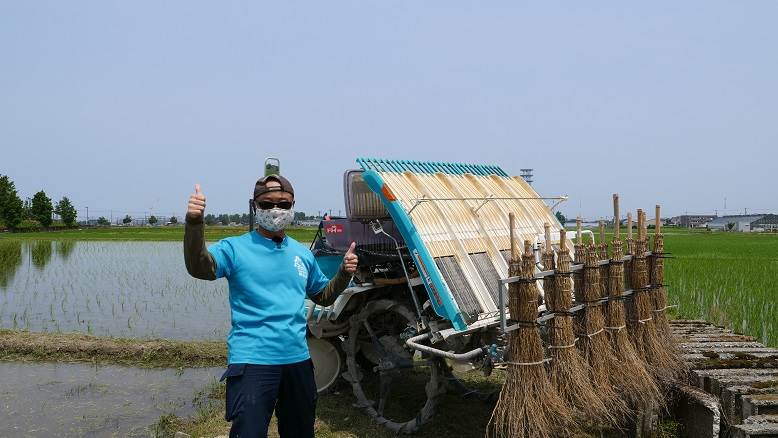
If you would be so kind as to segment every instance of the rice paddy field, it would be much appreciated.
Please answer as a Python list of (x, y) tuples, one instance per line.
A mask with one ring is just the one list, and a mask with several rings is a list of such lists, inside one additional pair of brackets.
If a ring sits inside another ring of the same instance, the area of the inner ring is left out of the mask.
[(754, 337), (769, 346), (778, 347), (778, 234), (709, 232), (703, 231), (673, 230), (664, 229), (666, 249), (674, 258), (666, 261), (666, 281), (669, 285), (668, 292), (670, 301), (679, 306), (672, 311), (675, 317), (704, 319)]
[[(172, 377), (162, 373), (138, 371), (145, 367), (170, 367), (152, 357), (158, 343), (174, 343), (182, 346), (198, 344), (197, 351), (206, 355), (205, 366), (218, 366), (223, 360), (224, 338), (229, 329), (229, 312), (226, 281), (205, 282), (188, 277), (183, 263), (182, 246), (183, 228), (145, 228), (68, 230), (54, 233), (0, 234), (0, 333), (8, 343), (17, 341), (42, 346), (0, 356), (8, 365), (1, 372), (13, 373), (13, 369), (31, 361), (35, 363), (90, 362), (69, 368), (47, 365), (35, 370), (60, 383), (59, 372), (69, 379), (64, 386), (49, 385), (53, 395), (70, 401), (75, 390), (84, 406), (98, 407), (108, 385), (100, 379), (103, 374), (114, 372), (111, 363), (118, 362), (142, 383), (150, 379), (163, 389), (191, 367), (202, 367), (202, 363), (179, 361), (172, 367), (180, 371)], [(770, 346), (778, 346), (778, 286), (778, 234), (719, 233), (665, 228), (666, 250), (674, 257), (666, 262), (666, 280), (673, 316), (681, 318), (705, 319), (755, 337)], [(88, 412), (95, 417), (87, 426), (95, 430), (137, 431), (142, 437), (155, 428), (157, 436), (167, 436), (180, 429), (199, 436), (225, 433), (230, 426), (223, 419), (223, 385), (213, 384), (208, 398), (191, 405), (179, 402), (190, 394), (161, 391), (152, 409), (136, 412), (128, 400), (127, 408), (133, 412), (120, 416), (94, 408)], [(321, 398), (316, 436), (390, 436), (353, 407), (350, 391), (342, 384), (335, 393)], [(419, 436), (436, 436), (442, 430), (462, 436), (481, 436), (492, 408), (489, 404), (473, 404), (454, 395), (445, 395), (446, 412), (436, 416), (431, 427), (425, 428)], [(134, 360), (131, 353), (117, 362), (115, 352), (102, 359), (79, 357), (62, 349), (69, 342), (89, 350), (84, 342), (112, 344), (105, 351), (140, 349), (152, 355)], [(69, 425), (80, 435), (84, 422), (72, 411), (59, 412), (51, 416), (35, 415), (36, 421), (25, 424), (29, 431)], [(211, 241), (245, 232), (243, 228), (215, 227), (207, 229), (206, 238)], [(499, 382), (470, 374), (467, 383), (494, 390), (499, 389)], [(314, 229), (292, 230), (292, 236), (303, 242), (313, 239)], [(38, 391), (40, 384), (31, 381), (17, 392)], [(72, 332), (97, 336), (82, 339)], [(136, 402), (148, 405), (138, 394)], [(165, 404), (176, 403), (175, 410)]]
[[(53, 233), (0, 234), (0, 328), (50, 332), (82, 332), (96, 335), (143, 338), (155, 337), (196, 340), (222, 340), (229, 328), (226, 281), (206, 282), (190, 278), (184, 269), (181, 243), (183, 228), (143, 228), (71, 230)], [(671, 310), (675, 317), (705, 319), (755, 337), (765, 344), (778, 347), (778, 234), (731, 233), (665, 228), (666, 249), (674, 257), (665, 263), (670, 303), (678, 305)], [(211, 241), (245, 232), (243, 228), (209, 227), (205, 237)], [(315, 229), (295, 229), (290, 234), (305, 242), (313, 237)]]
[[(723, 232), (710, 232), (706, 230), (682, 229), (667, 227), (662, 229), (665, 239), (665, 250), (672, 258), (665, 261), (665, 269), (668, 299), (674, 307), (669, 311), (674, 318), (702, 319), (731, 328), (738, 332), (749, 335), (770, 346), (778, 346), (778, 247), (778, 234)], [(605, 239), (612, 239), (609, 229)]]

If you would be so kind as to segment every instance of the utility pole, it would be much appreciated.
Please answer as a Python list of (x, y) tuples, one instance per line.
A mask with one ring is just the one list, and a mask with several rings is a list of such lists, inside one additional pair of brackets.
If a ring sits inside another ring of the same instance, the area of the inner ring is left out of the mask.
[(89, 225), (89, 221), (88, 206), (84, 207), (86, 208), (86, 225)]

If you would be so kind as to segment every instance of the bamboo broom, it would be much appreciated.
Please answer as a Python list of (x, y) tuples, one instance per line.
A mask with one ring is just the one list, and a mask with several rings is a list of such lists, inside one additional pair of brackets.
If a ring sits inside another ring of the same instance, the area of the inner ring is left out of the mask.
[(584, 260), (582, 287), (577, 294), (578, 302), (583, 303), (585, 307), (581, 312), (579, 318), (579, 338), (578, 346), (584, 358), (590, 366), (590, 376), (593, 386), (608, 409), (608, 414), (602, 421), (615, 425), (619, 425), (623, 423), (628, 411), (626, 403), (619, 397), (617, 390), (621, 390), (626, 386), (623, 380), (628, 377), (623, 372), (613, 372), (613, 367), (618, 365), (618, 361), (607, 336), (605, 330), (605, 322), (603, 292), (600, 282), (600, 269), (597, 263), (598, 259), (598, 250), (591, 244), (586, 248), (581, 249)]
[(635, 242), (635, 252), (632, 267), (632, 284), (636, 319), (630, 322), (632, 339), (637, 349), (641, 352), (644, 359), (649, 365), (649, 369), (658, 381), (666, 391), (675, 380), (678, 370), (677, 360), (673, 354), (660, 340), (658, 336), (654, 319), (655, 304), (652, 296), (647, 257), (647, 236), (645, 212), (638, 210), (638, 238)]
[(559, 435), (575, 425), (572, 411), (553, 389), (544, 364), (548, 362), (544, 357), (543, 345), (536, 324), (538, 291), (534, 276), (535, 267), (534, 258), (530, 242), (525, 240), (525, 250), (523, 258), (519, 256), (513, 234), (514, 217), (511, 212), (509, 219), (511, 226), (511, 260), (509, 266), (510, 276), (520, 276), (522, 281), (509, 284), (509, 308), (512, 321), (520, 326), (510, 333), (506, 355), (507, 361), (506, 379), (486, 430), (486, 436), (518, 438), (548, 438)]
[[(555, 315), (548, 323), (550, 358), (549, 371), (551, 383), (564, 401), (576, 408), (582, 422), (600, 424), (602, 420), (612, 422), (609, 411), (600, 395), (595, 389), (590, 379), (592, 373), (591, 369), (576, 347), (576, 340), (573, 327), (573, 315), (569, 310), (572, 306), (572, 288), (570, 276), (570, 255), (566, 248), (566, 233), (563, 228), (560, 232), (560, 247), (555, 274), (551, 279), (552, 287), (545, 292), (547, 310)], [(548, 250), (544, 257), (553, 260), (553, 250)], [(546, 224), (547, 241), (551, 242), (548, 236), (548, 224)], [(549, 270), (549, 266), (544, 266), (544, 270)]]
[(618, 372), (624, 376), (621, 389), (623, 398), (632, 409), (641, 410), (647, 409), (657, 405), (662, 397), (652, 375), (646, 369), (642, 361), (635, 350), (626, 329), (626, 322), (624, 304), (622, 300), (624, 291), (624, 268), (622, 258), (622, 248), (619, 236), (618, 204), (619, 200), (618, 195), (614, 193), (613, 197), (614, 207), (614, 238), (612, 244), (612, 257), (608, 265), (609, 271), (607, 293), (609, 299), (606, 308), (606, 327), (617, 361)]

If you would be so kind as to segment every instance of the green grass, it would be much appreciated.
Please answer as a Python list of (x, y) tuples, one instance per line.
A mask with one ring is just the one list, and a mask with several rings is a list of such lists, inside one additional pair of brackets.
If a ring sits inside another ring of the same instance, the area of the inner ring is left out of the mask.
[(693, 233), (668, 233), (666, 239), (666, 249), (674, 258), (666, 261), (666, 281), (669, 285), (668, 292), (671, 303), (680, 305), (673, 312), (674, 316), (682, 318), (698, 318), (729, 327), (739, 332), (756, 337), (760, 341), (771, 346), (778, 346), (778, 306), (775, 301), (778, 296), (778, 234), (736, 233)]
[[(778, 346), (778, 263), (778, 233), (709, 232), (701, 229), (668, 228), (662, 228), (665, 236), (665, 251), (670, 253), (672, 258), (665, 261), (666, 279), (669, 301), (679, 306), (670, 310), (674, 318), (702, 319), (731, 328), (738, 332), (749, 335), (770, 346)], [(609, 242), (612, 236), (610, 228), (605, 235)], [(622, 240), (627, 238), (622, 229)], [(649, 229), (649, 236), (653, 236), (653, 231)]]
[[(184, 226), (131, 227), (114, 227), (101, 227), (52, 231), (28, 232), (0, 232), (0, 239), (47, 240), (113, 241), (183, 241)], [(242, 234), (247, 232), (247, 227), (213, 226), (205, 226), (205, 233), (206, 240), (215, 241), (223, 238)], [(290, 227), (285, 232), (291, 237), (302, 242), (312, 242), (317, 230), (315, 227)]]

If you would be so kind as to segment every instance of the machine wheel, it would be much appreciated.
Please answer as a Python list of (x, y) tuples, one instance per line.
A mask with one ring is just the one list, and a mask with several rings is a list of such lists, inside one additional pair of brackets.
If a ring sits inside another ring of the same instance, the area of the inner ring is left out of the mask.
[[(407, 348), (400, 335), (410, 327), (414, 327), (415, 315), (404, 305), (392, 300), (383, 299), (368, 302), (362, 310), (351, 317), (348, 336), (344, 343), (347, 369), (343, 376), (351, 385), (357, 402), (355, 406), (363, 409), (377, 423), (398, 434), (415, 432), (433, 416), (438, 396), (445, 391), (445, 383), (442, 377), (441, 361), (432, 357), (424, 357), (418, 352)], [(357, 354), (366, 341), (373, 345), (370, 361), (358, 359)], [(376, 358), (378, 362), (371, 371), (359, 365), (367, 365)]]
[[(323, 394), (329, 392), (336, 384), (343, 367), (342, 352), (334, 343), (326, 339), (320, 339), (309, 336), (307, 340), (310, 355), (314, 365), (314, 376), (318, 393)], [(332, 338), (339, 342), (338, 338)]]

